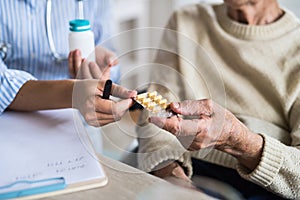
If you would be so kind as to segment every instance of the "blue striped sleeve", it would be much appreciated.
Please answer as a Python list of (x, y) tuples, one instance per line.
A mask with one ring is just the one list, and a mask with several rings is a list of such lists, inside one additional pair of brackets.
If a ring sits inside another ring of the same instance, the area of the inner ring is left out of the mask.
[(26, 72), (18, 70), (5, 69), (0, 71), (0, 116), (4, 111), (11, 103), (14, 99), (20, 89), (23, 85), (25, 83), (29, 80), (36, 80), (33, 76)]
[[(92, 28), (95, 35), (95, 44), (103, 46), (115, 52), (115, 48), (114, 47), (113, 42), (116, 38), (113, 38), (114, 33), (113, 32), (113, 25), (112, 21), (114, 9), (114, 2), (110, 0), (99, 0), (95, 1), (85, 1), (85, 9), (86, 9), (85, 13), (89, 15), (88, 18), (91, 22), (92, 24)], [(121, 71), (120, 66), (118, 65), (111, 68), (110, 79), (115, 83), (120, 83)], [(93, 10), (93, 12), (86, 12), (89, 10)]]

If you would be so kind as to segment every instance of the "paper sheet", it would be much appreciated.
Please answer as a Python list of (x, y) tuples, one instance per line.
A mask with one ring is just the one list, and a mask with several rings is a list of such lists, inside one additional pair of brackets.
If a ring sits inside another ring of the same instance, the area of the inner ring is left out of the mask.
[(81, 120), (77, 111), (72, 109), (61, 109), (63, 110), (42, 111), (29, 113), (27, 112), (13, 112), (9, 111), (0, 115), (0, 186), (6, 185), (16, 181), (25, 180), (36, 180), (60, 177), (64, 177), (67, 184), (79, 183), (81, 182), (105, 178), (105, 174), (93, 151)]

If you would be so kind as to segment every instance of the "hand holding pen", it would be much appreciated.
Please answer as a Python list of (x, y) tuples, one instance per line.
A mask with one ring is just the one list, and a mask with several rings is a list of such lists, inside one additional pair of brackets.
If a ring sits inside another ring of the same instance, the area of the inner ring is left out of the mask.
[[(85, 119), (88, 124), (97, 127), (105, 125), (119, 120), (134, 103), (133, 98), (137, 95), (137, 91), (131, 90), (116, 84), (112, 84), (111, 80), (103, 81), (99, 81), (94, 79), (90, 79), (90, 84), (81, 85), (82, 81), (78, 81), (78, 84), (74, 88), (73, 100), (75, 105), (73, 107), (77, 108), (81, 113)], [(116, 101), (109, 99), (110, 95), (117, 98), (119, 98), (122, 100)]]

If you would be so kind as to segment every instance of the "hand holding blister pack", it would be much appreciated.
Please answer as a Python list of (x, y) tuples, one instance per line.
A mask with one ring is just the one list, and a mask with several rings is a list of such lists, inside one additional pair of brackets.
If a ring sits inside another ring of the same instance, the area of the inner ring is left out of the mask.
[(171, 117), (177, 114), (170, 109), (170, 104), (167, 100), (166, 98), (165, 98), (156, 91), (152, 91), (154, 92), (148, 92), (137, 95), (134, 99), (137, 103), (141, 105), (143, 108), (148, 110), (151, 117)]

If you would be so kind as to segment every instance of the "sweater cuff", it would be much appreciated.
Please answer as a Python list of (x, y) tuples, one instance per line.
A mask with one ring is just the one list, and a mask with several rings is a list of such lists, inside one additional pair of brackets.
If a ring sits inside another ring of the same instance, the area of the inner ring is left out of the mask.
[(176, 161), (181, 164), (184, 168), (187, 174), (190, 178), (192, 174), (192, 166), (191, 161), (190, 154), (181, 144), (175, 136), (164, 130), (160, 129), (152, 124), (146, 124), (148, 125), (138, 127), (136, 132), (140, 135), (139, 142), (139, 153), (137, 154), (138, 162), (138, 167), (142, 170), (146, 172), (150, 172), (156, 169), (162, 168), (168, 165), (171, 161)]
[(192, 165), (189, 153), (187, 153), (181, 154), (183, 153), (178, 151), (176, 152), (172, 151), (174, 152), (155, 153), (154, 153), (146, 159), (144, 159), (142, 165), (140, 162), (139, 164), (139, 168), (144, 171), (146, 172), (150, 172), (154, 170), (160, 169), (167, 166), (169, 164), (173, 161), (177, 161), (184, 169), (187, 174), (186, 175), (191, 178), (192, 174)]
[(283, 162), (283, 149), (282, 151), (283, 146), (280, 142), (273, 138), (265, 135), (261, 135), (264, 139), (264, 145), (261, 160), (257, 167), (253, 171), (249, 171), (249, 169), (238, 163), (237, 170), (241, 177), (242, 177), (247, 180), (251, 181), (259, 185), (266, 187), (270, 185), (278, 174)]

